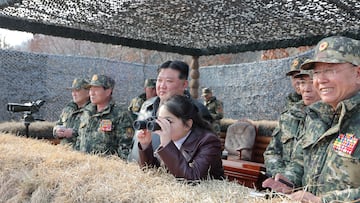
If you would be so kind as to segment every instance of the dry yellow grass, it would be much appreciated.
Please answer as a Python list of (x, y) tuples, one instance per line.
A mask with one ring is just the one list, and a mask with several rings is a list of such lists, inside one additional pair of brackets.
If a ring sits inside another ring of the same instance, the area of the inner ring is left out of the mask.
[(53, 145), (45, 140), (39, 140), (1, 133), (0, 138), (0, 202), (32, 202), (36, 203), (47, 202), (159, 202), (290, 202), (283, 199), (276, 199), (268, 200), (260, 198), (249, 197), (249, 189), (233, 182), (216, 180), (204, 181), (197, 185), (193, 186), (176, 181), (173, 176), (163, 171), (152, 169), (142, 171), (136, 163), (127, 163), (115, 157), (103, 157), (72, 151), (69, 147), (60, 145)]
[[(55, 122), (43, 121), (37, 121), (35, 122), (31, 122), (29, 126), (29, 137), (47, 138), (51, 138), (53, 133), (52, 131), (55, 124)], [(6, 121), (8, 122), (4, 122), (0, 123), (0, 132), (4, 133), (8, 133), (25, 136), (26, 134), (26, 128), (24, 122), (18, 121)]]

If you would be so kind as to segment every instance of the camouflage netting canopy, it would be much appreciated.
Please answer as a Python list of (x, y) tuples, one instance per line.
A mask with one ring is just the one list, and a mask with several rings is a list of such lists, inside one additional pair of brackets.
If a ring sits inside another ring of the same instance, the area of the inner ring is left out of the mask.
[(176, 53), (195, 56), (219, 54), (302, 46), (316, 44), (321, 38), (332, 35), (342, 35), (360, 39), (360, 0), (234, 0), (96, 0), (0, 0), (0, 27), (4, 28), (84, 40)]

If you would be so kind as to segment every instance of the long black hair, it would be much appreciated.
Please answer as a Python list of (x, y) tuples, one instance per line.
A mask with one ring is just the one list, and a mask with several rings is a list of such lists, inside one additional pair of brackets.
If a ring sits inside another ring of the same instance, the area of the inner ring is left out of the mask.
[(185, 96), (177, 95), (175, 95), (162, 104), (169, 112), (178, 118), (180, 118), (185, 125), (187, 120), (192, 119), (193, 123), (192, 128), (198, 127), (201, 128), (208, 130), (213, 131), (211, 124), (207, 121), (202, 118), (197, 107), (192, 101), (189, 97)]

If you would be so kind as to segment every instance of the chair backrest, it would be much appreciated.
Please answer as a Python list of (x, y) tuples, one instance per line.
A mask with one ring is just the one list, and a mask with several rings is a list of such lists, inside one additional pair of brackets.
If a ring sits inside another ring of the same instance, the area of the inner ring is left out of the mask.
[(247, 150), (242, 153), (241, 159), (248, 160), (252, 159), (251, 158), (251, 150), (253, 147), (256, 135), (256, 129), (251, 123), (243, 121), (238, 121), (228, 127), (225, 140), (225, 149), (228, 151), (229, 155), (234, 155), (238, 156), (239, 154), (238, 149), (243, 148), (251, 149)]

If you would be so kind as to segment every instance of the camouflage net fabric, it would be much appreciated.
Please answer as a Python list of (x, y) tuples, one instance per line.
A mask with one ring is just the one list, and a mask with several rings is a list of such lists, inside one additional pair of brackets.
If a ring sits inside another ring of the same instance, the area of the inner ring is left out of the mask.
[(168, 0), (151, 1), (147, 0), (102, 0), (98, 1), (78, 0), (58, 1), (60, 0), (14, 1), (7, 1), (0, 1), (0, 27), (31, 32), (77, 39), (83, 39), (98, 42), (116, 44), (139, 48), (178, 53), (186, 55), (211, 55), (223, 53), (235, 53), (239, 52), (311, 45), (316, 44), (320, 39), (330, 35), (343, 35), (360, 39), (358, 23), (360, 19), (360, 4), (358, 0), (312, 0), (308, 1), (292, 0), (260, 0), (234, 1), (210, 0), (206, 1)]

